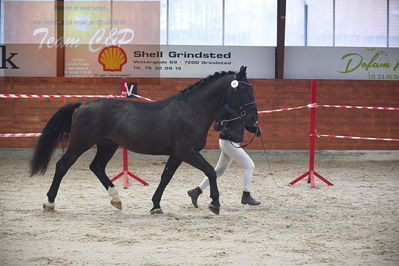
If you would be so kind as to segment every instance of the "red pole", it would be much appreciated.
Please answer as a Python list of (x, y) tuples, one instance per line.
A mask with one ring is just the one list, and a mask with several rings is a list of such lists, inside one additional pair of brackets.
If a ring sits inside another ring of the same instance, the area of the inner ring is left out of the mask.
[[(138, 181), (144, 185), (149, 185), (147, 182), (141, 179), (132, 173), (128, 170), (128, 153), (127, 149), (123, 147), (123, 169), (121, 172), (111, 179), (111, 183), (112, 182), (116, 180), (122, 176), (124, 177), (124, 189), (128, 188), (129, 185), (128, 180), (128, 176), (130, 176)], [(127, 97), (127, 91), (126, 80), (122, 78), (121, 89), (122, 98), (126, 99)]]
[(308, 176), (308, 183), (310, 183), (312, 188), (316, 187), (314, 176), (316, 176), (324, 182), (330, 186), (333, 186), (333, 184), (319, 174), (314, 170), (315, 154), (315, 148), (316, 126), (316, 107), (317, 84), (316, 80), (311, 80), (311, 103), (312, 105), (310, 111), (310, 120), (309, 153), (309, 170), (288, 184), (293, 185), (302, 179)]
[(127, 188), (128, 186), (128, 152), (126, 148), (123, 148), (123, 164), (124, 180), (124, 188)]
[(309, 138), (310, 142), (309, 147), (309, 174), (308, 183), (311, 183), (311, 187), (315, 187), (314, 175), (315, 147), (315, 140), (316, 132), (315, 128), (316, 120), (316, 105), (317, 85), (316, 80), (311, 80), (311, 102), (312, 106), (310, 110), (310, 134)]
[(122, 79), (121, 86), (121, 94), (123, 99), (126, 99), (127, 97), (127, 83), (126, 79)]

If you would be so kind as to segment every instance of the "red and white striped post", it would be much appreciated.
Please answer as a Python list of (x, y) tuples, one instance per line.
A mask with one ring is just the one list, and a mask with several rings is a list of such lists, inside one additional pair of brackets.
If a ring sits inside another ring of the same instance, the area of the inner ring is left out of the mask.
[[(128, 179), (129, 176), (146, 186), (150, 184), (135, 175), (128, 170), (128, 153), (127, 149), (123, 147), (122, 155), (123, 157), (123, 169), (121, 172), (111, 179), (111, 182), (113, 182), (119, 178), (123, 176), (124, 178), (124, 189), (128, 188), (129, 184)], [(121, 89), (122, 98), (126, 99), (127, 97), (127, 87), (126, 80), (122, 80)]]
[(309, 140), (310, 138), (309, 153), (309, 170), (288, 184), (293, 185), (299, 181), (309, 175), (308, 181), (311, 185), (312, 189), (316, 187), (314, 176), (316, 176), (328, 185), (333, 187), (333, 184), (319, 174), (314, 170), (315, 152), (316, 125), (316, 107), (317, 109), (316, 100), (317, 88), (317, 84), (316, 80), (311, 80), (311, 89), (310, 124), (310, 135)]

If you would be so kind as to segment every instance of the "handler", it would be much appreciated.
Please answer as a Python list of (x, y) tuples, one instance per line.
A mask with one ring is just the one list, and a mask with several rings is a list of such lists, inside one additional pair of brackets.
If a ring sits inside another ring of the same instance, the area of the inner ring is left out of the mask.
[[(240, 164), (244, 168), (243, 175), (243, 192), (241, 200), (241, 204), (258, 205), (261, 203), (250, 196), (250, 186), (252, 175), (255, 165), (253, 161), (240, 145), (243, 140), (244, 130), (243, 119), (233, 119), (240, 116), (236, 111), (225, 105), (222, 110), (217, 116), (214, 124), (214, 128), (216, 131), (220, 131), (219, 138), (219, 144), (221, 151), (219, 159), (215, 169), (217, 177), (222, 176), (233, 160)], [(191, 199), (193, 205), (198, 208), (197, 200), (199, 196), (209, 184), (209, 180), (206, 176), (201, 183), (195, 188), (187, 192)], [(261, 129), (256, 125), (251, 126), (246, 126), (245, 129), (250, 132), (255, 133), (258, 138), (261, 134)]]

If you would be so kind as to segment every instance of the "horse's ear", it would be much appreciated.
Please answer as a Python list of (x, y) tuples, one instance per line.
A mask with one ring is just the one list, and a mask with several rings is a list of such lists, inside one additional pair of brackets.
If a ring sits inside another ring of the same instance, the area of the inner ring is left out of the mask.
[(237, 79), (239, 79), (239, 80), (246, 77), (246, 71), (247, 67), (245, 66), (241, 66), (240, 70), (237, 74)]

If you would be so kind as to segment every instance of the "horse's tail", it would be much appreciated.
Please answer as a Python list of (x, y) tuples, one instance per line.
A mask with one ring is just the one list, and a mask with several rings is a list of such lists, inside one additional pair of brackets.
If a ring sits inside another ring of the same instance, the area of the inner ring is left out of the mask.
[(64, 133), (70, 131), (72, 119), (72, 115), (75, 109), (79, 107), (83, 103), (77, 102), (72, 102), (74, 103), (69, 103), (60, 108), (50, 119), (44, 128), (36, 146), (33, 157), (30, 164), (30, 175), (32, 176), (39, 173), (44, 174), (46, 170), (54, 150)]

